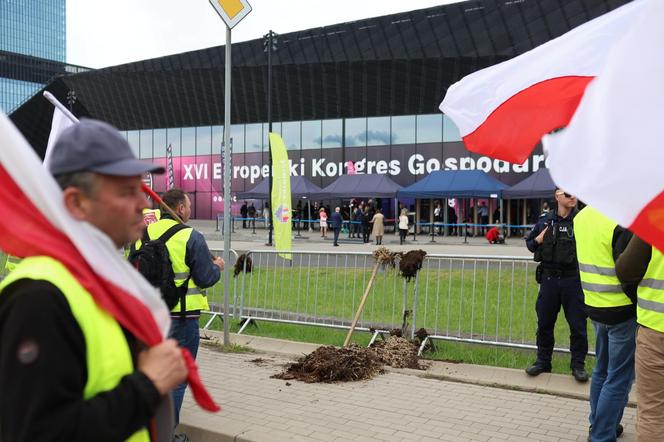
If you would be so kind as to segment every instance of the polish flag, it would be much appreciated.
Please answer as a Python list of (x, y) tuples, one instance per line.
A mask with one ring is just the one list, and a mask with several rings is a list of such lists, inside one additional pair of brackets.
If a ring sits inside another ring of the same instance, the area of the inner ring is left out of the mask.
[(470, 74), (451, 86), (440, 106), (440, 110), (450, 117), (458, 127), (467, 149), (480, 154), (520, 164), (526, 160), (544, 135), (568, 124), (589, 82), (603, 69), (610, 49), (629, 27), (635, 15), (643, 9), (644, 0), (636, 0), (573, 29), (563, 35), (510, 60)]
[[(40, 159), (8, 118), (0, 111), (0, 138), (3, 142), (0, 151), (0, 249), (16, 257), (48, 256), (60, 261), (95, 299), (96, 303), (114, 317), (118, 322), (138, 339), (151, 346), (162, 342), (167, 335), (170, 324), (169, 312), (159, 294), (122, 256), (108, 237), (90, 224), (73, 219), (62, 205), (62, 193), (53, 177), (44, 171)], [(219, 410), (200, 380), (195, 362), (187, 350), (182, 349), (189, 371), (188, 379), (194, 397), (200, 406), (209, 411)]]
[(661, 54), (661, 46), (664, 41), (664, 3), (660, 0), (648, 0), (642, 11), (632, 20), (631, 27), (622, 34), (622, 38), (610, 52), (605, 68), (589, 86), (568, 127), (562, 131), (545, 137), (543, 141), (552, 177), (558, 185), (577, 196), (623, 226), (627, 227), (644, 240), (664, 252), (664, 148), (662, 142), (662, 118), (664, 105), (664, 59)]

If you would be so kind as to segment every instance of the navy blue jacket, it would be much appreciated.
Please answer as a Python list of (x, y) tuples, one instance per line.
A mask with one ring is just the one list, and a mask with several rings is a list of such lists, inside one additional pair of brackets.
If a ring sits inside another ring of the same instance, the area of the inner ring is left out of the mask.
[(341, 214), (342, 213), (334, 211), (336, 212), (333, 212), (330, 218), (330, 227), (333, 229), (340, 229), (342, 225), (342, 219)]

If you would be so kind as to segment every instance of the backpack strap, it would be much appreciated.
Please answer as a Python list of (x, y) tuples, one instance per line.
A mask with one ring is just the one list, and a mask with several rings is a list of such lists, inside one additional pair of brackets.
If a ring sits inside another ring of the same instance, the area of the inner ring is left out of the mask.
[[(178, 223), (178, 224), (172, 226), (158, 238), (158, 241), (165, 245), (167, 241), (171, 239), (174, 235), (180, 231), (192, 227), (186, 226), (188, 225)], [(183, 283), (181, 287), (180, 302), (180, 311), (179, 313), (180, 319), (184, 319), (186, 312), (186, 293), (188, 288), (188, 284), (191, 277), (191, 272)], [(147, 229), (144, 231), (147, 232)]]

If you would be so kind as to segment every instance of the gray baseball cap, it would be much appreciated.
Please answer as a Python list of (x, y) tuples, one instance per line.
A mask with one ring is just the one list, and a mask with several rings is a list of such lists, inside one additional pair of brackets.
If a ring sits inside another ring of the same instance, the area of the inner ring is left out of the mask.
[(106, 123), (91, 119), (83, 119), (78, 123), (64, 130), (53, 146), (51, 155), (50, 172), (55, 176), (70, 173), (87, 171), (114, 176), (137, 176), (148, 172), (164, 173), (163, 167), (137, 159), (128, 143), (114, 127)]

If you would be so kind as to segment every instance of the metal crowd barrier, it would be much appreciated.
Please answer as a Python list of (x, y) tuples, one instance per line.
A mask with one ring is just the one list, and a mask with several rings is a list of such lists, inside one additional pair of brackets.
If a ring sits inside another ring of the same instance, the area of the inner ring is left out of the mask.
[[(535, 265), (530, 258), (509, 256), (477, 256), (436, 254), (427, 256), (417, 277), (408, 283), (393, 270), (380, 269), (359, 322), (357, 330), (374, 331), (373, 341), (382, 330), (403, 329), (411, 338), (419, 328), (424, 328), (429, 335), (426, 341), (433, 339), (527, 349), (535, 349), (536, 314), (535, 309), (538, 287), (535, 281)], [(244, 319), (240, 334), (251, 321), (265, 321), (343, 329), (349, 328), (375, 263), (369, 252), (331, 252), (291, 251), (292, 261), (281, 258), (278, 251), (249, 251), (253, 264), (253, 272), (239, 274), (234, 293), (234, 317)], [(569, 334), (565, 319), (557, 321), (556, 333), (557, 351), (569, 352)]]
[[(205, 290), (210, 310), (201, 312), (211, 316), (203, 328), (207, 329), (213, 324), (215, 317), (223, 321), (224, 317), (224, 273), (222, 270), (219, 282), (212, 287)], [(238, 318), (238, 289), (237, 278), (233, 274), (233, 268), (238, 258), (238, 253), (232, 249), (230, 251), (230, 262), (225, 262), (225, 266), (228, 266), (231, 272), (230, 290), (231, 294), (229, 298), (229, 317)], [(215, 249), (209, 250), (213, 255), (223, 257), (223, 250)]]

